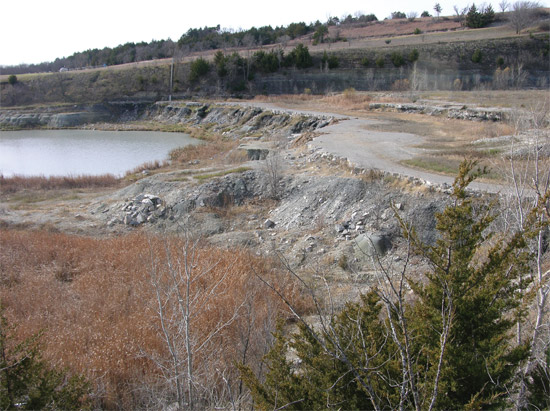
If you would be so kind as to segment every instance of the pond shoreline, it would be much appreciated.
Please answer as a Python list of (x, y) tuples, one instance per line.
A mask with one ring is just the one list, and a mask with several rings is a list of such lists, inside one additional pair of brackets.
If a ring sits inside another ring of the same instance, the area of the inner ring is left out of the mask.
[(26, 130), (0, 133), (0, 174), (9, 177), (14, 175), (23, 176), (94, 176), (108, 174), (122, 177), (129, 171), (135, 169), (145, 163), (165, 162), (171, 150), (191, 144), (199, 144), (198, 140), (194, 139), (185, 133), (167, 133), (156, 131), (115, 131), (75, 129), (70, 130), (62, 129), (60, 130)]

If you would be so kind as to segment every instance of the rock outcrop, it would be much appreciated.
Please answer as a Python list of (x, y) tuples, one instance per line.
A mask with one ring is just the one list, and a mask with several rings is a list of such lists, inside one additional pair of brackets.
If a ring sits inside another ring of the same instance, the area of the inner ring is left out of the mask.
[(446, 116), (449, 118), (476, 121), (499, 121), (503, 120), (510, 115), (511, 110), (503, 108), (492, 108), (470, 107), (454, 104), (444, 104), (440, 105), (426, 104), (420, 102), (418, 103), (373, 103), (369, 104), (369, 110), (388, 111), (396, 111), (410, 113), (416, 113), (437, 116)]

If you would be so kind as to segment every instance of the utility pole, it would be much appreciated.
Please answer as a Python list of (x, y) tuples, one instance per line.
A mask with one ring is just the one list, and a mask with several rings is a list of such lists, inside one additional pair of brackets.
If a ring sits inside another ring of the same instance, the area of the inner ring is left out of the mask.
[(170, 76), (170, 83), (169, 98), (170, 103), (172, 100), (173, 79), (174, 57), (173, 55), (171, 63)]

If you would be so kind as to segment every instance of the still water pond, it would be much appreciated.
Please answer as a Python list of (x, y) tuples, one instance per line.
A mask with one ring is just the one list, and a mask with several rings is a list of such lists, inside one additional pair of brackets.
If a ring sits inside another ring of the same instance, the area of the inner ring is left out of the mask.
[(76, 175), (99, 175), (109, 173), (119, 176), (145, 162), (167, 159), (168, 153), (175, 148), (198, 143), (198, 141), (183, 133), (174, 133), (135, 131), (54, 130), (32, 130), (26, 131), (0, 132), (0, 173), (7, 177), (15, 174), (27, 176), (36, 175), (53, 176)]

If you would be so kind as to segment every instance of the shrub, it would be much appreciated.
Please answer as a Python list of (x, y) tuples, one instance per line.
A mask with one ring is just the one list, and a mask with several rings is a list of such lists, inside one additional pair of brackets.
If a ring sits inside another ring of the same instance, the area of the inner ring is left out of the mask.
[(365, 67), (368, 67), (370, 63), (370, 61), (367, 57), (363, 57), (361, 60), (361, 65)]
[(8, 78), (8, 82), (10, 85), (14, 85), (16, 84), (18, 80), (17, 81), (17, 76), (15, 75), (10, 75)]
[(13, 193), (25, 190), (51, 190), (66, 189), (89, 188), (96, 188), (115, 187), (120, 184), (120, 180), (116, 177), (110, 174), (96, 176), (84, 175), (57, 177), (53, 176), (48, 177), (42, 176), (25, 176), (15, 175), (10, 177), (6, 177), (0, 174), (0, 194), (4, 194)]
[(375, 63), (378, 68), (380, 68), (384, 67), (385, 62), (385, 58), (381, 56), (377, 58)]
[(410, 83), (408, 79), (399, 79), (394, 82), (391, 87), (393, 91), (406, 91), (410, 89)]
[(334, 55), (330, 55), (328, 58), (327, 63), (328, 61), (328, 68), (331, 69), (337, 68), (339, 65), (339, 61), (338, 57)]
[(403, 19), (407, 17), (405, 13), (404, 12), (396, 11), (391, 13), (391, 19)]
[(228, 72), (227, 67), (227, 63), (228, 59), (221, 50), (218, 50), (215, 55), (214, 58), (214, 64), (216, 68), (216, 71), (219, 77), (223, 77), (226, 76)]
[(313, 65), (312, 57), (310, 55), (308, 47), (301, 43), (300, 43), (291, 51), (285, 60), (287, 66), (295, 65), (298, 68), (302, 69), (310, 67)]
[(345, 271), (349, 268), (349, 264), (347, 256), (344, 254), (343, 254), (339, 257), (338, 261), (338, 265), (341, 269)]
[(327, 34), (328, 36), (328, 27), (325, 25), (319, 25), (313, 35), (313, 44), (315, 45), (320, 43), (324, 43), (324, 39)]
[(349, 87), (344, 90), (343, 94), (345, 99), (352, 100), (356, 98), (357, 92), (355, 88), (351, 87)]
[(453, 90), (457, 91), (462, 90), (462, 83), (461, 79), (457, 78), (456, 78), (453, 83)]
[(261, 50), (254, 53), (254, 65), (260, 72), (267, 73), (271, 73), (276, 72), (279, 68), (279, 60), (277, 54), (273, 50), (267, 53)]
[(414, 33), (416, 35), (422, 34), (422, 30), (418, 28), (415, 28)]
[(410, 52), (409, 57), (409, 61), (413, 62), (417, 61), (419, 57), (419, 53), (417, 49), (414, 49)]
[(405, 61), (401, 53), (395, 52), (391, 54), (391, 60), (395, 67), (399, 67), (405, 64)]
[(385, 42), (386, 44), (390, 44), (391, 43), (391, 39), (386, 39)]
[(201, 77), (207, 74), (210, 68), (209, 64), (206, 60), (202, 58), (198, 58), (191, 63), (190, 70), (189, 80), (192, 82), (196, 81)]
[(473, 3), (466, 16), (466, 26), (472, 28), (480, 28), (485, 27), (493, 22), (495, 18), (495, 14), (490, 4), (483, 12), (479, 12)]
[(480, 49), (476, 49), (472, 55), (471, 60), (475, 63), (481, 63), (482, 59), (482, 53)]
[[(176, 391), (172, 380), (166, 380), (156, 364), (170, 358), (166, 342), (160, 332), (155, 285), (170, 285), (168, 261), (176, 271), (182, 270), (182, 252), (187, 244), (184, 239), (139, 234), (107, 238), (97, 238), (31, 231), (0, 230), (0, 267), (11, 267), (9, 274), (2, 272), (0, 296), (10, 320), (18, 325), (13, 342), (17, 344), (43, 330), (39, 347), (44, 361), (85, 376), (91, 383), (96, 403), (93, 409), (136, 409), (147, 408), (143, 402), (155, 397), (155, 404), (173, 403)], [(283, 284), (276, 278), (277, 270), (272, 264), (238, 249), (225, 250), (199, 245), (193, 248), (192, 276), (196, 279), (188, 289), (197, 299), (195, 315), (189, 318), (193, 337), (203, 341), (208, 334), (212, 338), (193, 359), (192, 365), (197, 377), (197, 397), (205, 400), (195, 409), (214, 409), (204, 391), (219, 395), (224, 389), (239, 390), (234, 363), (243, 360), (257, 368), (275, 316), (288, 314), (274, 294), (266, 293), (254, 273), (267, 275), (266, 279), (280, 285), (283, 293), (291, 293), (300, 300), (298, 286), (287, 281)], [(79, 405), (56, 402), (51, 408), (36, 402), (20, 409), (80, 409)], [(70, 271), (74, 279), (71, 283), (61, 282), (56, 274), (61, 266)], [(216, 335), (209, 332), (220, 324), (226, 324)], [(239, 315), (229, 322), (227, 314), (238, 310)], [(6, 380), (0, 374), (0, 398)], [(62, 381), (61, 387), (70, 388), (71, 380)], [(251, 326), (255, 322), (267, 325), (267, 329)], [(1, 372), (16, 371), (0, 364)], [(216, 293), (201, 292), (217, 286)], [(170, 310), (175, 307), (166, 303), (162, 310)], [(199, 304), (207, 294), (209, 304)], [(230, 400), (225, 396), (219, 399), (228, 404)], [(9, 404), (0, 404), (1, 409), (9, 408)], [(167, 322), (166, 327), (178, 324)], [(0, 335), (6, 328), (0, 326)], [(15, 361), (17, 367), (24, 365)], [(165, 311), (167, 315), (175, 311)]]

